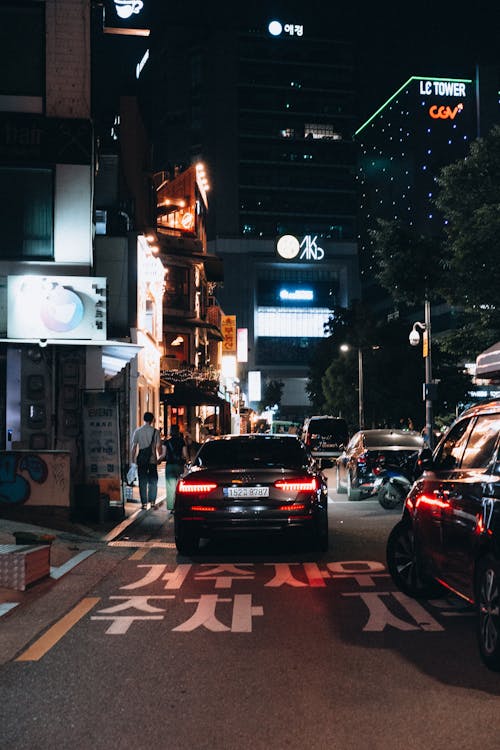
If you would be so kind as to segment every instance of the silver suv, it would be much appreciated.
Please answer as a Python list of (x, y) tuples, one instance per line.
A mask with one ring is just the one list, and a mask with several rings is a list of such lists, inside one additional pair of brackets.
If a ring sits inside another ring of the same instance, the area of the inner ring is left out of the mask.
[(349, 440), (348, 427), (346, 422), (343, 418), (331, 416), (319, 415), (307, 418), (304, 423), (302, 430), (302, 440), (305, 444), (315, 459), (317, 459), (321, 467), (322, 459), (329, 459), (338, 457), (347, 445)]

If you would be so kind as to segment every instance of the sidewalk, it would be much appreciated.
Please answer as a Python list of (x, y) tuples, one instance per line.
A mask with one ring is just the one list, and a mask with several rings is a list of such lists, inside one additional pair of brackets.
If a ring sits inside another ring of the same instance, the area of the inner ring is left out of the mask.
[[(120, 533), (120, 529), (128, 524), (141, 513), (146, 513), (151, 511), (142, 511), (138, 486), (136, 484), (131, 488), (133, 496), (124, 500), (124, 517), (120, 519), (107, 519), (102, 524), (86, 521), (76, 521), (70, 520), (67, 510), (63, 513), (58, 509), (48, 509), (27, 506), (16, 509), (6, 509), (4, 514), (8, 517), (0, 517), (0, 545), (15, 543), (14, 533), (19, 532), (26, 532), (38, 535), (50, 535), (55, 537), (53, 544), (59, 540), (69, 542), (76, 542), (105, 543), (112, 540)], [(158, 492), (156, 505), (165, 509), (164, 503), (166, 499), (165, 492), (165, 464), (158, 465)]]

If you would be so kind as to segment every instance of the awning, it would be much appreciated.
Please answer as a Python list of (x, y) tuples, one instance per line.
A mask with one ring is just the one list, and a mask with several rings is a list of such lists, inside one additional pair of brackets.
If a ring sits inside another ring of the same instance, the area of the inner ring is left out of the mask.
[(102, 366), (106, 376), (111, 377), (115, 375), (120, 371), (141, 351), (143, 347), (137, 344), (126, 342), (111, 340), (64, 339), (25, 339), (1, 338), (0, 344), (18, 345), (19, 344), (27, 344), (31, 345), (36, 344), (42, 347), (51, 346), (83, 346), (100, 347), (102, 350)]
[(177, 384), (173, 393), (168, 393), (164, 395), (163, 400), (167, 405), (174, 406), (199, 406), (204, 405), (221, 406), (226, 402), (214, 394), (205, 391), (201, 388), (198, 388), (181, 384)]
[(500, 342), (497, 342), (476, 357), (476, 378), (491, 379), (500, 379)]

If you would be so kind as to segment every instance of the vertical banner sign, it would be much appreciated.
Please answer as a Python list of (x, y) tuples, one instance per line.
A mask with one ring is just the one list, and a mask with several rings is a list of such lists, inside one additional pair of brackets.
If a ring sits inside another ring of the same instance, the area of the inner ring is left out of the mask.
[(111, 506), (123, 506), (121, 475), (119, 423), (117, 396), (115, 392), (96, 392), (88, 391), (84, 393), (83, 410), (85, 469), (86, 482), (97, 483), (100, 489), (100, 493), (108, 496)]
[(222, 354), (236, 354), (237, 348), (237, 339), (236, 316), (232, 315), (222, 316), (221, 325), (221, 331), (224, 338), (222, 344)]

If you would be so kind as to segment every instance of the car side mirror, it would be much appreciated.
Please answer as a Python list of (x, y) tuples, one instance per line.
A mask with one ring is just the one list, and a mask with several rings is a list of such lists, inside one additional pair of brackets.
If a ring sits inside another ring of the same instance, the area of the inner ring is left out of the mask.
[(429, 448), (423, 448), (420, 452), (418, 457), (417, 464), (417, 468), (420, 472), (432, 470), (434, 466), (432, 450)]

